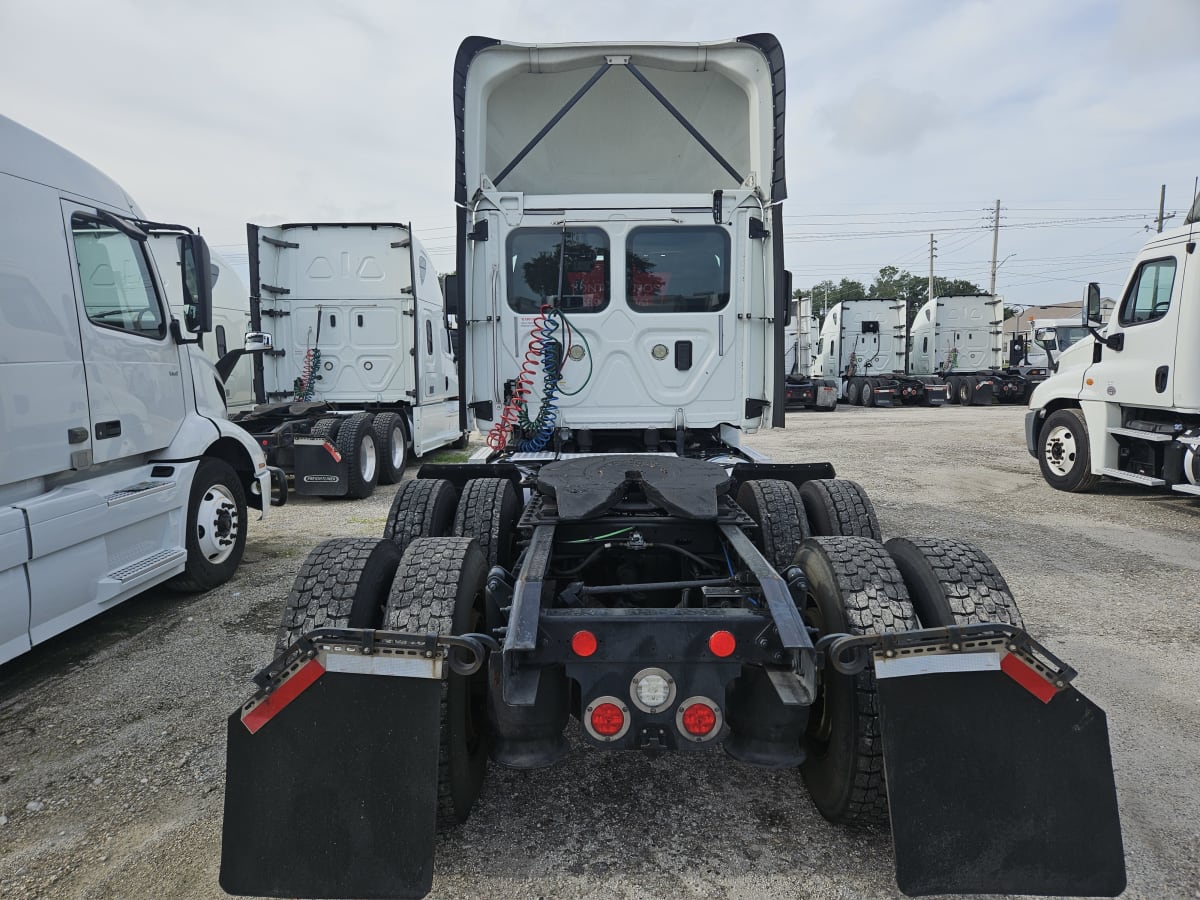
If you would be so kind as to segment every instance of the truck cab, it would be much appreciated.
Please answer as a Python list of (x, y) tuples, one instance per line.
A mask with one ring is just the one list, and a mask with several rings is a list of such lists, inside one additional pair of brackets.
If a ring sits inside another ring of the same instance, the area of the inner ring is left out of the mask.
[[(185, 590), (209, 590), (234, 575), (246, 543), (247, 505), (267, 511), (273, 482), (263, 455), (250, 437), (227, 420), (214, 368), (197, 347), (197, 337), (211, 330), (210, 258), (204, 240), (187, 229), (148, 222), (121, 187), (82, 160), (13, 121), (0, 116), (0, 434), (0, 663), (154, 585), (168, 581)], [(183, 321), (174, 317), (147, 243), (152, 232), (168, 229), (181, 235), (176, 249)]]
[(1078, 342), (1061, 354), (1058, 371), (1035, 390), (1026, 419), (1027, 444), (1049, 485), (1067, 491), (1088, 490), (1105, 477), (1200, 495), (1200, 357), (1194, 350), (1200, 338), (1200, 282), (1195, 263), (1196, 223), (1151, 238), (1138, 255), (1119, 301), (1102, 335), (1097, 329), (1100, 324), (1099, 286), (1089, 285), (1084, 312), (1091, 339)]
[[(461, 218), (458, 269), (469, 371), (463, 371), (466, 400), (480, 430), (490, 435), (492, 451), (506, 445), (511, 427), (521, 416), (539, 425), (518, 438), (520, 452), (593, 447), (604, 441), (631, 449), (657, 449), (659, 439), (716, 434), (731, 445), (762, 427), (783, 426), (783, 336), (786, 296), (782, 266), (782, 219), (772, 203), (783, 199), (783, 176), (770, 89), (764, 90), (762, 50), (747, 41), (704, 47), (682, 45), (630, 53), (630, 45), (526, 46), (485, 42), (474, 48), (461, 116), (481, 121), (461, 144), (456, 192)], [(561, 380), (549, 395), (538, 367), (550, 354)], [(613, 154), (611, 135), (627, 134), (621, 154)]]

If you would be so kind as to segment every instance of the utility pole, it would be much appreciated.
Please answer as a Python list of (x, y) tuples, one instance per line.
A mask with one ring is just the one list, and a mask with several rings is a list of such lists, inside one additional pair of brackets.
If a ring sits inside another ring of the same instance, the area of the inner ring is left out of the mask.
[(998, 239), (1001, 201), (998, 199), (995, 205), (993, 224), (993, 246), (990, 281), (989, 294), (995, 297), (998, 250)]
[(1174, 217), (1174, 213), (1164, 216), (1165, 204), (1165, 197), (1166, 185), (1161, 185), (1159, 209), (1157, 219), (1157, 233), (1161, 233), (1163, 229), (1163, 224), (1166, 219), (1170, 219)]
[(935, 296), (934, 277), (934, 260), (936, 256), (936, 242), (934, 234), (930, 234), (930, 259), (928, 289), (928, 299), (932, 300)]

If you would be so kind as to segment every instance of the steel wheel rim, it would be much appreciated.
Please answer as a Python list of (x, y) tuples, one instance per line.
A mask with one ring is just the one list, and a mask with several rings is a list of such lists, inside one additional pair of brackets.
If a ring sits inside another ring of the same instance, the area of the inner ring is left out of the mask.
[(1066, 477), (1074, 468), (1078, 451), (1074, 432), (1066, 426), (1059, 425), (1054, 427), (1048, 432), (1044, 446), (1044, 459), (1050, 471), (1059, 477)]
[(370, 482), (375, 474), (377, 462), (377, 454), (374, 440), (368, 435), (363, 435), (360, 444), (360, 472), (364, 481)]
[(404, 435), (402, 429), (397, 425), (392, 428), (390, 432), (390, 452), (392, 468), (398, 471), (404, 468), (406, 460), (406, 449)]
[(196, 536), (200, 551), (211, 564), (221, 565), (233, 554), (241, 528), (236, 501), (230, 489), (223, 485), (217, 484), (208, 488), (199, 504), (196, 521)]

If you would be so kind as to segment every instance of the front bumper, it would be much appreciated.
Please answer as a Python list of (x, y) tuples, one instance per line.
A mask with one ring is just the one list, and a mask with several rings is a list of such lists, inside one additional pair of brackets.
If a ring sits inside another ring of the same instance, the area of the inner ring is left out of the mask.
[(1037, 458), (1037, 448), (1036, 446), (1038, 427), (1041, 411), (1040, 409), (1030, 409), (1025, 416), (1025, 434), (1027, 450), (1032, 457)]

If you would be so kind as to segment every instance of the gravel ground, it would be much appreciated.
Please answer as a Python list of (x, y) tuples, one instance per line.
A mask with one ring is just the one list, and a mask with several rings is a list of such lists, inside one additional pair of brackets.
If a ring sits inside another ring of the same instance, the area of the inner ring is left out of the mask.
[[(750, 444), (782, 461), (830, 460), (840, 475), (861, 481), (873, 498), (886, 537), (936, 535), (979, 542), (1009, 579), (1032, 633), (1082, 672), (1077, 684), (1108, 712), (1129, 869), (1128, 897), (1200, 897), (1200, 651), (1200, 501), (1111, 484), (1088, 496), (1056, 493), (1043, 484), (1023, 445), (1022, 408), (945, 408), (794, 413), (787, 429), (753, 437)], [(198, 598), (152, 590), (0, 668), (0, 897), (217, 897), (225, 716), (250, 694), (248, 675), (268, 659), (286, 592), (305, 553), (328, 535), (381, 535), (393, 489), (380, 489), (372, 499), (351, 503), (296, 499), (252, 528), (244, 562), (233, 582)], [(737, 764), (718, 751), (664, 759), (577, 750), (555, 769), (536, 773), (491, 769), (474, 816), (462, 830), (439, 839), (434, 888), (438, 897), (895, 897), (889, 835), (835, 828), (817, 816), (795, 772), (766, 772)]]

